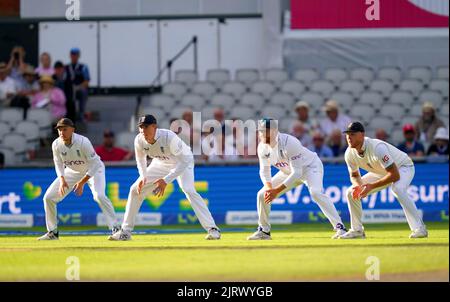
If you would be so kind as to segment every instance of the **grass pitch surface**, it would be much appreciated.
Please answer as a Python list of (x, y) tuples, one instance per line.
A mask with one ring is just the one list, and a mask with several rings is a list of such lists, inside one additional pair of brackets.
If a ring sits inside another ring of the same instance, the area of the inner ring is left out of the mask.
[[(366, 281), (366, 271), (373, 262), (366, 264), (367, 257), (374, 256), (379, 259), (380, 281), (449, 281), (449, 223), (428, 223), (429, 238), (412, 240), (407, 238), (410, 232), (406, 224), (366, 225), (367, 240), (330, 240), (332, 233), (328, 224), (301, 224), (273, 227), (272, 241), (247, 241), (246, 237), (253, 232), (255, 228), (243, 227), (227, 231), (227, 227), (223, 228), (222, 239), (218, 241), (207, 241), (198, 226), (171, 226), (152, 228), (162, 234), (135, 235), (132, 241), (124, 242), (106, 241), (107, 235), (96, 235), (74, 236), (70, 232), (87, 228), (61, 228), (60, 241), (36, 241), (36, 236), (22, 235), (0, 235), (0, 281), (66, 281), (66, 270), (71, 266), (65, 261), (73, 255), (79, 259), (81, 281), (334, 281)], [(170, 234), (170, 230), (175, 228), (191, 232)]]

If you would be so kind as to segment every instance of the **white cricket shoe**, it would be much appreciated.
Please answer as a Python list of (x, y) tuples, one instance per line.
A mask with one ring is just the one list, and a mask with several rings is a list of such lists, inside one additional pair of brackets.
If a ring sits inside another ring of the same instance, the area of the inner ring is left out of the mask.
[(38, 238), (36, 239), (40, 241), (43, 240), (59, 240), (59, 232), (56, 232), (50, 231), (48, 232), (42, 236)]
[(221, 238), (221, 234), (219, 230), (216, 228), (212, 228), (208, 230), (208, 233), (205, 238), (207, 240), (219, 240)]
[(409, 238), (413, 239), (420, 238), (427, 238), (428, 236), (428, 230), (427, 232), (426, 228), (420, 228), (415, 230), (410, 234)]
[(348, 231), (342, 223), (338, 223), (335, 228), (334, 230), (336, 231), (334, 235), (330, 238), (335, 239), (339, 239), (339, 237), (343, 235)]
[(269, 240), (273, 239), (271, 237), (270, 231), (269, 233), (264, 232), (259, 228), (255, 233), (248, 237), (247, 236), (247, 240)]
[(365, 233), (363, 230), (356, 231), (351, 229), (349, 231), (344, 234), (340, 236), (339, 235), (339, 239), (364, 239), (366, 238)]
[(132, 239), (131, 233), (130, 231), (126, 231), (121, 229), (112, 235), (108, 237), (108, 240), (113, 241), (128, 241)]

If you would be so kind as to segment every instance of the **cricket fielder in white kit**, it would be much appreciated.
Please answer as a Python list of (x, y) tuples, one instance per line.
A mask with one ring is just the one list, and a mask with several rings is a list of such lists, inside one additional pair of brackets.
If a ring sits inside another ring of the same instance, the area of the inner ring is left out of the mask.
[[(317, 203), (320, 208), (332, 225), (336, 233), (331, 238), (336, 239), (347, 231), (334, 205), (326, 194), (324, 194), (323, 182), (324, 170), (323, 165), (317, 154), (304, 147), (298, 139), (290, 135), (278, 132), (277, 120), (266, 118), (259, 121), (258, 127), (259, 135), (261, 141), (258, 146), (258, 154), (260, 165), (260, 177), (264, 186), (257, 194), (257, 207), (259, 219), (259, 226), (257, 231), (246, 239), (251, 240), (271, 240), (269, 217), (271, 207), (271, 203), (275, 198), (296, 187), (304, 182), (308, 188), (313, 201)], [(271, 165), (280, 170), (272, 179), (271, 172)]]
[(116, 220), (114, 208), (111, 202), (105, 195), (105, 167), (99, 156), (96, 153), (89, 139), (74, 132), (75, 130), (73, 122), (67, 118), (60, 119), (56, 126), (59, 138), (55, 139), (52, 145), (53, 158), (57, 177), (47, 190), (43, 197), (46, 217), (46, 226), (48, 232), (37, 240), (56, 240), (60, 237), (57, 228), (57, 203), (61, 202), (72, 190), (79, 196), (83, 194), (84, 185), (87, 183), (93, 195), (94, 200), (98, 203), (106, 218), (108, 225), (113, 234), (120, 229), (115, 225)]
[[(110, 236), (109, 240), (116, 240), (120, 241), (131, 240), (131, 233), (134, 227), (136, 215), (137, 215), (145, 197), (151, 192), (157, 196), (163, 196), (167, 185), (177, 179), (178, 184), (185, 194), (191, 205), (202, 226), (208, 233), (206, 237), (207, 240), (215, 240), (220, 239), (221, 235), (208, 208), (200, 195), (196, 190), (194, 184), (194, 159), (190, 147), (185, 144), (175, 133), (169, 130), (157, 128), (157, 122), (155, 117), (151, 115), (145, 115), (139, 119), (138, 125), (140, 132), (136, 137), (134, 142), (137, 165), (139, 173), (139, 177), (130, 189), (123, 223), (120, 231)], [(151, 163), (147, 168), (146, 156), (153, 158)]]
[[(377, 192), (390, 186), (394, 194), (400, 203), (404, 211), (408, 223), (412, 232), (409, 238), (423, 238), (428, 236), (428, 232), (422, 220), (420, 213), (417, 209), (415, 204), (408, 195), (407, 190), (414, 176), (415, 172), (414, 163), (408, 155), (388, 143), (381, 140), (365, 137), (365, 131), (363, 125), (358, 122), (352, 122), (344, 132), (349, 146), (346, 151), (345, 158), (352, 183), (352, 187), (347, 190), (348, 205), (351, 217), (351, 229), (339, 238), (344, 239), (365, 238), (365, 234), (362, 222), (362, 208), (361, 199), (373, 193)], [(360, 168), (369, 172), (361, 177), (359, 170)]]

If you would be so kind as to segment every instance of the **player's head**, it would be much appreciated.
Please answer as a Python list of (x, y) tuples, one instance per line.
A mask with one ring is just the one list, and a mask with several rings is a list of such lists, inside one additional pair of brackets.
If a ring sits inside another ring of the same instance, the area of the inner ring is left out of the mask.
[(258, 121), (258, 128), (259, 138), (262, 143), (272, 145), (276, 142), (276, 140), (278, 133), (278, 121), (270, 118), (264, 118)]
[(70, 141), (75, 130), (75, 126), (73, 122), (68, 118), (63, 118), (58, 121), (56, 127), (55, 125), (55, 129), (58, 131), (58, 136), (65, 142), (70, 142)]
[(103, 141), (103, 145), (108, 148), (112, 148), (114, 146), (114, 142), (115, 136), (114, 132), (108, 129), (104, 131), (103, 135), (104, 139)]
[(156, 132), (157, 126), (157, 122), (156, 118), (152, 115), (146, 115), (141, 117), (140, 117), (138, 122), (139, 132), (143, 134), (146, 141), (149, 142), (153, 142)]
[(80, 57), (81, 53), (80, 49), (76, 47), (75, 47), (71, 49), (70, 52), (71, 63), (74, 64), (76, 64), (78, 61)]
[(343, 133), (345, 133), (348, 144), (351, 148), (354, 148), (362, 146), (363, 142), (364, 142), (365, 132), (364, 126), (359, 122), (351, 122), (353, 123), (349, 124), (347, 128)]

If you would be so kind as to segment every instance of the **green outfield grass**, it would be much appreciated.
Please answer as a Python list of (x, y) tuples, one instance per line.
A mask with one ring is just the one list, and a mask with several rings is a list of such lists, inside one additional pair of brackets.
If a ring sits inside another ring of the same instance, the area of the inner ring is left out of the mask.
[[(223, 232), (223, 238), (219, 241), (204, 241), (204, 233), (180, 234), (135, 235), (131, 242), (111, 242), (106, 240), (106, 236), (62, 236), (59, 241), (43, 242), (36, 241), (36, 237), (24, 236), (0, 236), (0, 281), (41, 281), (56, 280), (65, 281), (67, 267), (66, 259), (71, 256), (79, 257), (81, 281), (101, 280), (108, 281), (266, 281), (365, 280), (365, 273), (368, 267), (365, 260), (370, 256), (376, 256), (380, 261), (380, 271), (381, 281), (402, 280), (448, 280), (449, 266), (449, 223), (428, 223), (430, 238), (415, 240), (408, 239), (409, 231), (405, 224), (366, 225), (367, 240), (330, 240), (331, 232), (328, 224), (298, 224), (290, 226), (279, 226), (274, 228), (272, 241), (249, 242), (244, 239), (255, 229), (246, 227), (242, 232)], [(165, 229), (184, 228), (180, 226), (169, 226)], [(70, 230), (63, 227), (61, 231)]]

